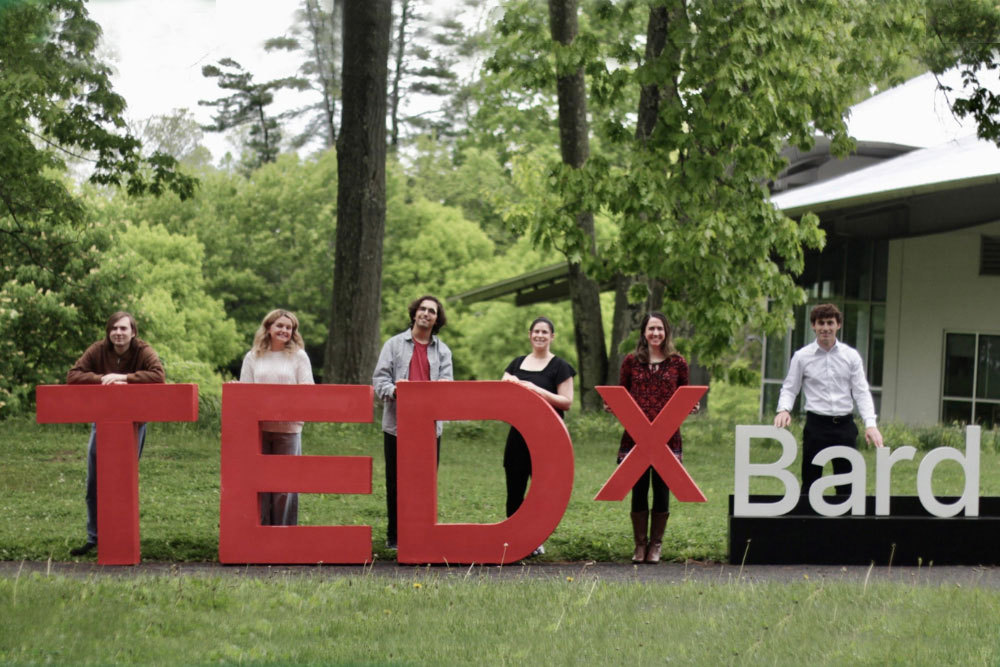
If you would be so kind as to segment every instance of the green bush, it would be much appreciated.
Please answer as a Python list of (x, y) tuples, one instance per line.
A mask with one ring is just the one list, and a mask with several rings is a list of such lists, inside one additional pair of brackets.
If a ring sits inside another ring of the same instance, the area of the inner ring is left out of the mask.
[(729, 424), (755, 424), (759, 422), (759, 386), (748, 386), (720, 381), (713, 381), (708, 396), (708, 412), (713, 419)]

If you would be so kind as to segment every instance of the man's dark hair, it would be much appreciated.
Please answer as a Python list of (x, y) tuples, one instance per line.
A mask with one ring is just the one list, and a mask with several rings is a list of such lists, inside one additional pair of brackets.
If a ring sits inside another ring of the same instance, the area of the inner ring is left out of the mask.
[(842, 324), (843, 318), (841, 311), (834, 305), (828, 303), (815, 306), (810, 313), (810, 323), (814, 324), (821, 319), (834, 318), (838, 324)]
[(426, 300), (432, 300), (437, 306), (437, 318), (432, 330), (432, 334), (436, 334), (446, 325), (447, 321), (443, 304), (439, 299), (432, 295), (423, 295), (409, 304), (408, 309), (410, 320), (410, 328), (414, 327), (416, 313), (421, 303)]

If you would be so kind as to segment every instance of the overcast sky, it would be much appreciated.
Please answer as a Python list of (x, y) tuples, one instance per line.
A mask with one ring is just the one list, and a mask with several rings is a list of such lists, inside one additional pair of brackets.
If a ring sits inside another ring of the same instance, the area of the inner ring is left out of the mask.
[[(215, 99), (223, 95), (213, 79), (202, 77), (201, 68), (226, 56), (236, 59), (260, 81), (296, 74), (301, 57), (283, 52), (264, 53), (263, 41), (287, 33), (301, 0), (88, 0), (89, 13), (104, 29), (104, 55), (115, 67), (114, 87), (129, 102), (128, 117), (136, 121), (184, 107), (191, 110), (201, 124), (211, 123), (212, 109), (198, 106), (199, 99)], [(923, 85), (910, 85), (855, 107), (850, 128), (857, 138), (926, 146), (969, 134), (969, 122), (958, 123), (948, 109), (948, 101), (930, 79)], [(276, 111), (308, 103), (310, 93), (280, 92), (275, 105)], [(216, 134), (206, 132), (205, 141), (216, 162), (232, 147), (227, 140)], [(454, 3), (443, 0), (431, 0), (440, 12)]]
[[(211, 108), (198, 106), (199, 99), (214, 99), (223, 96), (215, 81), (202, 76), (201, 67), (231, 56), (261, 81), (294, 74), (299, 66), (299, 57), (283, 52), (265, 53), (262, 45), (266, 39), (284, 34), (292, 24), (299, 0), (88, 0), (90, 16), (101, 25), (104, 32), (104, 55), (115, 67), (114, 87), (128, 102), (127, 116), (136, 121), (180, 108), (189, 108), (203, 125), (211, 122)], [(216, 162), (232, 146), (218, 134), (206, 133), (205, 141)], [(304, 103), (302, 96), (294, 100), (290, 97), (277, 99), (278, 108)]]
[[(114, 87), (128, 102), (127, 116), (134, 122), (182, 108), (191, 110), (201, 124), (210, 124), (212, 107), (199, 107), (198, 100), (213, 100), (224, 96), (214, 80), (202, 77), (201, 68), (226, 56), (235, 59), (260, 82), (296, 74), (301, 63), (301, 55), (281, 51), (266, 53), (262, 45), (267, 39), (288, 33), (302, 0), (87, 0), (88, 11), (104, 30), (103, 55), (115, 68)], [(318, 101), (314, 92), (278, 91), (273, 111), (278, 112)], [(216, 163), (228, 151), (236, 152), (229, 140), (215, 133), (206, 133), (204, 141)], [(425, 0), (433, 17), (449, 14), (456, 8), (455, 0)], [(496, 0), (483, 0), (463, 18), (481, 22)], [(406, 110), (412, 113), (421, 109), (421, 97), (409, 96), (405, 102)]]

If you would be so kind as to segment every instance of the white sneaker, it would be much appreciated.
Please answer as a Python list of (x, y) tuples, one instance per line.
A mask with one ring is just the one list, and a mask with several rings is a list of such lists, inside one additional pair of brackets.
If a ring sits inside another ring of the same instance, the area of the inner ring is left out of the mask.
[(530, 555), (530, 557), (533, 557), (543, 555), (545, 552), (544, 546), (540, 544)]

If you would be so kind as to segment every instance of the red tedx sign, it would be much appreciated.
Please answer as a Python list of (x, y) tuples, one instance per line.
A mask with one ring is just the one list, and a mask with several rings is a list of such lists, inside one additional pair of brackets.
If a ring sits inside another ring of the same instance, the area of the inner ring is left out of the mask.
[[(572, 490), (574, 469), (572, 445), (566, 427), (553, 408), (536, 394), (511, 382), (410, 382), (397, 385), (397, 441), (399, 561), (403, 563), (503, 563), (522, 559), (553, 532), (566, 510)], [(371, 526), (261, 526), (259, 493), (372, 493), (372, 457), (263, 455), (260, 421), (371, 422), (373, 387), (354, 385), (272, 385), (229, 383), (223, 386), (219, 558), (222, 563), (361, 563), (371, 561)], [(98, 563), (131, 565), (140, 561), (139, 545), (136, 423), (152, 421), (194, 421), (197, 417), (197, 387), (193, 385), (125, 385), (38, 386), (38, 423), (96, 422), (98, 430)], [(533, 479), (523, 504), (513, 516), (492, 524), (441, 524), (437, 516), (436, 422), (444, 420), (495, 420), (509, 423), (523, 435), (531, 457)], [(665, 445), (707, 388), (682, 386), (653, 422), (649, 422), (623, 387), (597, 387), (600, 393), (637, 444), (598, 493), (597, 500), (622, 500), (647, 467), (654, 467), (680, 501), (705, 502), (705, 496)]]
[(620, 386), (600, 386), (596, 388), (608, 406), (635, 441), (635, 445), (598, 493), (594, 500), (623, 500), (645, 470), (652, 466), (680, 502), (706, 502), (706, 498), (686, 470), (668, 448), (667, 443), (707, 390), (706, 386), (681, 386), (651, 423), (625, 388)]
[(37, 423), (64, 423), (95, 422), (97, 430), (97, 495), (98, 563), (105, 565), (136, 564), (140, 561), (137, 436), (138, 424), (145, 422), (196, 421), (198, 412), (197, 386), (192, 384), (141, 384), (113, 385), (57, 385), (37, 386)]
[(261, 526), (259, 494), (277, 492), (371, 494), (372, 457), (263, 455), (262, 451), (260, 421), (372, 422), (373, 387), (361, 385), (279, 385), (227, 383), (223, 387), (220, 514), (219, 557), (221, 563), (361, 563), (371, 561), (371, 526)]
[[(500, 563), (516, 561), (528, 555), (553, 532), (565, 512), (572, 491), (574, 464), (572, 445), (564, 423), (550, 405), (534, 392), (509, 382), (408, 382), (397, 384), (398, 468), (398, 560), (402, 563)], [(491, 524), (440, 524), (437, 520), (436, 420), (494, 420), (508, 422), (523, 435), (531, 457), (532, 481), (524, 501), (515, 514), (503, 521)]]

